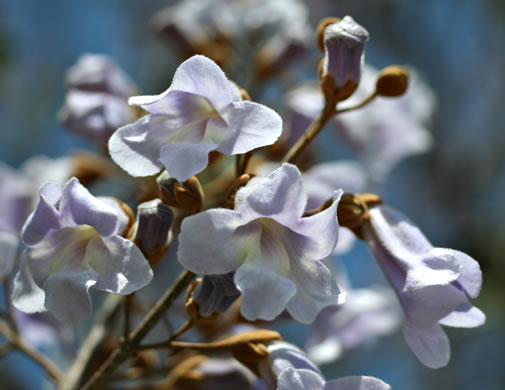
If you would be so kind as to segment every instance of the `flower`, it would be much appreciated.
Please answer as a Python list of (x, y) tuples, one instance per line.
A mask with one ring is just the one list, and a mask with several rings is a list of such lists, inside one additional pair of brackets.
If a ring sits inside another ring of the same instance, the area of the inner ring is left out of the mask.
[(406, 321), (403, 327), (403, 335), (410, 348), (422, 363), (431, 368), (443, 367), (448, 363), (450, 356), (449, 340), (440, 325), (469, 328), (482, 325), (485, 321), (485, 316), (480, 310), (469, 303), (467, 295), (474, 298), (479, 294), (482, 282), (482, 274), (478, 263), (471, 257), (456, 250), (433, 247), (420, 230), (406, 217), (397, 211), (387, 206), (379, 206), (370, 209), (370, 222), (363, 225), (363, 234), (371, 251), (396, 293), (405, 314)]
[(114, 199), (106, 198), (95, 198), (73, 177), (62, 189), (54, 183), (48, 183), (41, 188), (39, 202), (36, 209), (29, 216), (22, 230), (22, 237), (27, 247), (14, 283), (13, 296), (13, 303), (16, 308), (27, 313), (49, 311), (61, 322), (73, 322), (91, 315), (91, 300), (87, 291), (91, 288), (126, 295), (143, 287), (151, 281), (153, 275), (148, 263), (138, 248), (130, 241), (119, 235), (126, 228), (127, 217)]
[(240, 154), (259, 147), (272, 144), (280, 135), (282, 128), (282, 120), (274, 111), (262, 105), (248, 101), (242, 101), (238, 88), (228, 80), (220, 68), (212, 60), (200, 55), (192, 57), (180, 65), (175, 74), (171, 86), (162, 94), (155, 96), (137, 96), (129, 99), (129, 104), (139, 106), (150, 113), (134, 123), (118, 129), (112, 136), (109, 142), (109, 148), (112, 159), (132, 176), (146, 176), (153, 175), (160, 171), (164, 166), (169, 174), (182, 181), (202, 171), (208, 165), (208, 152), (216, 150), (226, 155)]
[(333, 203), (326, 209), (310, 217), (303, 217), (307, 200), (300, 173), (296, 167), (290, 164), (284, 164), (267, 177), (256, 177), (250, 180), (246, 186), (238, 190), (235, 196), (235, 210), (221, 209), (211, 209), (187, 218), (183, 221), (179, 241), (178, 257), (181, 264), (191, 271), (205, 275), (226, 273), (235, 271), (234, 281), (243, 298), (241, 312), (248, 320), (263, 319), (271, 320), (285, 309), (298, 321), (307, 323), (312, 321), (323, 307), (337, 303), (339, 292), (335, 279), (328, 268), (321, 261), (331, 254), (337, 241), (338, 229), (336, 210), (341, 191), (335, 191)]
[(370, 38), (367, 30), (360, 25), (356, 23), (352, 17), (347, 16), (338, 22), (327, 26), (324, 30), (324, 44), (323, 77), (327, 75), (332, 78), (334, 88), (339, 89), (346, 87), (350, 88), (350, 94), (344, 97), (344, 99), (354, 92), (359, 83), (364, 60), (364, 52), (366, 41)]

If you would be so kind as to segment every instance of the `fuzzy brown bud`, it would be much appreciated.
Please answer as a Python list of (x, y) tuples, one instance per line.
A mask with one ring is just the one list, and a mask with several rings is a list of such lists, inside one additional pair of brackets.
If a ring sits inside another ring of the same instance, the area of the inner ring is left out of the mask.
[(397, 97), (403, 95), (406, 91), (408, 87), (409, 78), (409, 74), (406, 68), (396, 65), (392, 65), (383, 69), (379, 74), (377, 78), (376, 85), (376, 94), (387, 97)]
[(165, 170), (157, 179), (157, 182), (160, 189), (160, 197), (163, 203), (169, 206), (191, 213), (195, 213), (201, 211), (204, 196), (202, 187), (198, 179), (194, 176), (183, 182), (182, 183), (169, 175)]

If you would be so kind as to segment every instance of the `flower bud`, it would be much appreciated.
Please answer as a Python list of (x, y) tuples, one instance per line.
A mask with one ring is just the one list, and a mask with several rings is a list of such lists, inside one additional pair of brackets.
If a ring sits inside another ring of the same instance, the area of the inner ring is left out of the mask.
[(376, 85), (376, 90), (377, 94), (382, 96), (389, 97), (397, 97), (403, 95), (406, 91), (408, 87), (409, 78), (409, 74), (406, 68), (396, 65), (392, 65), (383, 69), (379, 74), (377, 78)]
[(157, 181), (160, 191), (160, 197), (162, 202), (167, 205), (191, 213), (195, 213), (201, 211), (204, 196), (202, 188), (198, 179), (194, 175), (182, 183), (169, 175), (165, 170), (158, 176)]
[(226, 311), (241, 294), (235, 285), (233, 278), (234, 276), (234, 272), (220, 275), (205, 275), (202, 281), (197, 287), (193, 295), (195, 300), (198, 305), (198, 310), (201, 316), (207, 317), (215, 313), (222, 313)]
[(336, 23), (328, 25), (324, 30), (324, 56), (322, 70), (323, 81), (327, 77), (331, 79), (334, 89), (339, 101), (347, 98), (354, 92), (358, 85), (360, 79), (362, 66), (364, 62), (364, 52), (365, 44), (369, 37), (367, 30), (355, 22), (350, 16), (346, 16), (340, 21)]
[(328, 17), (321, 20), (316, 30), (316, 38), (318, 46), (323, 53), (325, 51), (324, 38), (324, 34), (325, 30), (329, 25), (337, 23), (341, 21), (341, 18), (335, 17)]
[(170, 231), (173, 219), (173, 211), (167, 206), (162, 203), (160, 199), (154, 199), (140, 204), (137, 209), (137, 219), (136, 228), (133, 236), (133, 240), (149, 260), (151, 264), (157, 263), (165, 253), (170, 243), (171, 239)]

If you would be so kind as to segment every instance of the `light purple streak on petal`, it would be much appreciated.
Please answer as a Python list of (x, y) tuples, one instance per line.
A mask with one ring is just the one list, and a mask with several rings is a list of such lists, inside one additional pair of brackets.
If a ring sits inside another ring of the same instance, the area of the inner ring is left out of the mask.
[(319, 375), (310, 370), (300, 369), (286, 368), (282, 372), (278, 378), (278, 385), (277, 390), (323, 390), (325, 383), (323, 378)]
[(129, 221), (129, 218), (121, 207), (117, 199), (113, 197), (104, 196), (100, 196), (96, 198), (98, 199), (98, 200), (105, 203), (110, 206), (114, 209), (118, 216), (118, 225), (117, 234), (121, 235), (127, 225)]
[(90, 240), (86, 249), (85, 259), (85, 263), (91, 267), (98, 275), (96, 283), (93, 287), (98, 290), (102, 290), (123, 295), (129, 294), (147, 285), (153, 279), (153, 273), (146, 259), (137, 247), (130, 241), (119, 236), (115, 236), (108, 238), (104, 238), (96, 237)]
[(361, 164), (350, 160), (348, 161), (333, 161), (319, 164), (314, 166), (302, 175), (304, 186), (307, 192), (308, 198), (307, 210), (312, 210), (318, 208), (326, 201), (332, 197), (334, 191), (341, 189), (345, 192), (355, 193), (364, 191), (367, 180), (367, 175)]
[(209, 152), (215, 149), (217, 145), (212, 143), (205, 143), (201, 144), (177, 142), (178, 143), (171, 143), (163, 146), (160, 151), (160, 160), (166, 168), (167, 172), (172, 176), (180, 181), (184, 181), (202, 171), (207, 167), (208, 161), (208, 156)]
[(16, 260), (16, 256), (18, 251), (19, 243), (19, 239), (17, 235), (8, 232), (4, 232), (0, 231), (0, 281), (7, 277), (12, 273)]
[(339, 229), (337, 217), (337, 211), (338, 203), (343, 192), (340, 190), (333, 193), (333, 202), (330, 207), (312, 216), (301, 218), (295, 226), (291, 225), (290, 228), (300, 235), (304, 236), (303, 246), (296, 242), (293, 244), (297, 246), (299, 255), (305, 258), (318, 260), (328, 257), (333, 251), (337, 242)]
[(45, 293), (34, 281), (28, 264), (26, 258), (22, 257), (20, 264), (20, 268), (14, 280), (12, 295), (12, 303), (17, 309), (27, 313), (43, 312), (48, 310), (44, 307)]
[(278, 377), (284, 369), (289, 367), (297, 369), (305, 369), (310, 370), (318, 374), (322, 374), (317, 367), (307, 356), (304, 351), (303, 351), (294, 345), (283, 341), (275, 341), (267, 346), (267, 347), (269, 353), (268, 358), (272, 371)]
[(63, 221), (67, 226), (78, 225), (88, 225), (93, 227), (102, 237), (108, 237), (118, 233), (119, 225), (119, 218), (115, 209), (108, 204), (101, 201), (89, 193), (89, 192), (76, 178), (72, 178), (64, 186), (60, 202), (60, 211)]
[(134, 123), (120, 128), (113, 134), (109, 140), (109, 153), (114, 162), (131, 175), (136, 177), (153, 175), (159, 172), (163, 168), (163, 164), (159, 160), (160, 149), (162, 145), (166, 143), (170, 136), (176, 132), (177, 128), (167, 128), (164, 126), (165, 116), (146, 115)]
[(448, 364), (450, 357), (450, 346), (448, 337), (439, 325), (435, 324), (432, 328), (421, 328), (411, 327), (407, 325), (403, 325), (403, 335), (406, 342), (412, 351), (417, 357), (421, 363), (430, 368), (434, 369), (443, 367)]
[(89, 294), (89, 288), (95, 284), (98, 274), (92, 270), (78, 272), (59, 272), (50, 276), (44, 284), (44, 289), (46, 292), (45, 306), (54, 316), (58, 321), (72, 323), (87, 318), (91, 315), (91, 300)]
[(286, 163), (265, 178), (257, 177), (252, 179), (246, 186), (239, 189), (236, 194), (235, 199), (235, 209), (241, 214), (252, 218), (267, 217), (274, 219), (285, 226), (292, 228), (297, 225), (300, 218), (305, 210), (306, 202), (306, 197), (300, 173), (297, 168), (293, 165)]
[(446, 326), (454, 327), (467, 328), (472, 328), (480, 326), (484, 324), (486, 320), (486, 316), (481, 310), (467, 302), (454, 310), (448, 315), (440, 320), (439, 324)]
[(456, 250), (452, 250), (453, 253), (462, 266), (462, 273), (457, 281), (465, 290), (468, 295), (472, 298), (476, 298), (479, 294), (481, 289), (482, 283), (482, 273), (478, 262), (471, 257), (464, 253)]
[(327, 382), (324, 387), (324, 390), (391, 390), (391, 386), (380, 380), (376, 378), (363, 376), (353, 376), (341, 378)]
[(24, 242), (29, 245), (33, 245), (42, 240), (49, 230), (61, 227), (60, 214), (54, 206), (57, 201), (56, 195), (60, 193), (59, 187), (53, 183), (48, 183), (41, 188), (39, 202), (35, 210), (30, 215), (24, 225), (21, 233)]
[(282, 131), (282, 119), (275, 111), (263, 105), (248, 101), (234, 102), (225, 111), (221, 112), (221, 116), (227, 123), (229, 128), (233, 131), (233, 135), (227, 139), (219, 146), (218, 150), (224, 154), (228, 155), (241, 154), (260, 147), (273, 144), (279, 137)]
[(261, 231), (259, 224), (252, 224), (248, 226), (242, 226), (249, 221), (243, 219), (237, 212), (225, 209), (211, 209), (204, 212), (185, 218), (182, 224), (179, 238), (178, 261), (186, 268), (198, 274), (223, 274), (236, 270), (245, 260), (250, 250), (258, 245)]
[(290, 278), (294, 281), (297, 287), (296, 295), (288, 302), (287, 309), (294, 319), (303, 323), (309, 323), (313, 322), (319, 312), (325, 307), (338, 304), (340, 291), (336, 283), (335, 277), (325, 265), (319, 261), (292, 261), (291, 268)]
[(183, 91), (206, 97), (220, 114), (230, 103), (242, 100), (238, 89), (233, 83), (229, 81), (224, 73), (218, 65), (207, 57), (200, 55), (195, 55), (181, 64), (176, 71), (170, 89), (174, 91)]
[(271, 320), (281, 313), (289, 301), (296, 293), (296, 286), (292, 281), (280, 275), (271, 268), (264, 265), (250, 264), (243, 264), (237, 271), (234, 278), (235, 283), (237, 287), (242, 293), (243, 299), (241, 307), (241, 314), (247, 319), (251, 321), (259, 319)]

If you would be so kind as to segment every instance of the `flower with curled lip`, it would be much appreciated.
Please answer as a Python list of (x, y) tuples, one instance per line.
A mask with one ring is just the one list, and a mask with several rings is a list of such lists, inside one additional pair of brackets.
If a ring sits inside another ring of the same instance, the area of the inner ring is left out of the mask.
[(380, 206), (369, 209), (370, 221), (364, 224), (362, 232), (369, 248), (395, 291), (405, 314), (406, 321), (403, 327), (403, 335), (410, 348), (422, 363), (431, 368), (443, 367), (448, 363), (450, 356), (449, 340), (440, 325), (468, 328), (480, 326), (485, 322), (485, 315), (468, 301), (467, 295), (474, 298), (479, 294), (482, 282), (482, 274), (478, 263), (471, 257), (456, 250), (433, 247), (420, 230), (406, 217), (397, 211), (387, 206)]
[(274, 111), (260, 104), (242, 100), (238, 87), (227, 79), (224, 73), (212, 60), (197, 54), (181, 64), (175, 73), (171, 86), (162, 94), (154, 96), (136, 96), (129, 99), (129, 104), (141, 107), (150, 113), (134, 123), (120, 128), (114, 133), (109, 142), (109, 148), (112, 159), (132, 176), (147, 176), (157, 174), (164, 166), (169, 174), (182, 182), (205, 169), (207, 165), (209, 152), (215, 150), (226, 155), (242, 154), (256, 148), (274, 143), (282, 131), (282, 120)]
[(40, 189), (40, 199), (37, 207), (28, 218), (23, 228), (22, 237), (27, 247), (18, 273), (14, 282), (13, 303), (16, 308), (27, 313), (49, 311), (60, 321), (71, 322), (88, 317), (91, 313), (91, 300), (87, 291), (91, 288), (126, 295), (143, 287), (151, 281), (153, 274), (146, 260), (138, 248), (130, 241), (120, 236), (126, 225), (128, 218), (115, 200), (108, 198), (95, 198), (79, 182), (76, 178), (71, 178), (62, 189), (54, 183), (48, 183)]
[(341, 191), (333, 193), (334, 200), (328, 208), (310, 217), (303, 217), (307, 200), (300, 173), (296, 167), (290, 164), (284, 164), (267, 177), (255, 177), (237, 192), (235, 198), (235, 210), (215, 208), (189, 217), (183, 221), (179, 238), (178, 258), (182, 265), (193, 272), (206, 275), (213, 274), (223, 274), (235, 271), (234, 281), (243, 298), (241, 312), (248, 320), (263, 319), (271, 320), (285, 309), (298, 321), (307, 323), (311, 322), (323, 307), (338, 303), (339, 293), (335, 278), (322, 261), (333, 252), (338, 236), (338, 225), (336, 210)]

